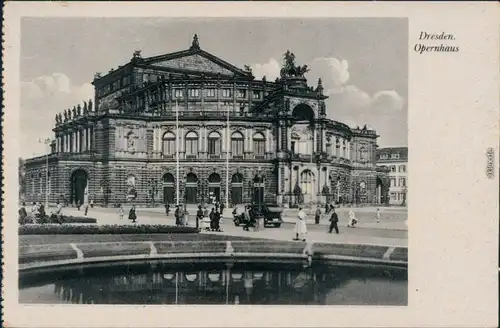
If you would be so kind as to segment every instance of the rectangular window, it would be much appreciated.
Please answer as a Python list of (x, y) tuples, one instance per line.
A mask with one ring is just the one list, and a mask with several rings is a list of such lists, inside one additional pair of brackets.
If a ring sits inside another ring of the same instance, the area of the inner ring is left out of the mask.
[(406, 172), (406, 168), (405, 165), (401, 165), (399, 168), (399, 172), (404, 172), (402, 173)]
[(222, 89), (222, 97), (226, 98), (230, 98), (231, 96), (231, 89)]
[(396, 179), (395, 178), (391, 178), (390, 181), (390, 185), (391, 187), (395, 187), (396, 185)]
[(400, 178), (399, 181), (399, 186), (401, 187), (405, 187), (406, 185), (406, 183), (405, 178)]
[(243, 89), (239, 89), (238, 92), (238, 98), (246, 98), (247, 92), (247, 90)]
[(396, 200), (396, 193), (391, 193), (391, 198), (392, 200)]
[(264, 156), (265, 154), (265, 140), (254, 140), (254, 154), (258, 156)]
[(399, 159), (399, 154), (392, 154), (391, 157), (391, 159)]
[(176, 140), (174, 139), (164, 139), (163, 142), (163, 153), (166, 155), (172, 155), (176, 154)]
[(244, 152), (243, 145), (244, 147), (244, 140), (242, 139), (232, 139), (231, 142), (231, 147), (232, 155), (235, 156), (242, 156)]
[(197, 155), (198, 151), (198, 139), (194, 139), (189, 138), (191, 139), (186, 139), (186, 155)]
[(198, 98), (200, 93), (198, 92), (201, 90), (197, 89), (190, 89), (189, 92), (189, 96), (192, 98)]
[(208, 141), (208, 153), (211, 155), (220, 155), (221, 153), (221, 143), (219, 138), (209, 138)]
[(174, 98), (180, 99), (183, 98), (184, 94), (184, 90), (182, 89), (174, 89)]
[(205, 90), (207, 91), (207, 97), (215, 97), (216, 94), (215, 89), (212, 88), (210, 89)]
[(253, 91), (253, 99), (260, 99), (260, 91)]

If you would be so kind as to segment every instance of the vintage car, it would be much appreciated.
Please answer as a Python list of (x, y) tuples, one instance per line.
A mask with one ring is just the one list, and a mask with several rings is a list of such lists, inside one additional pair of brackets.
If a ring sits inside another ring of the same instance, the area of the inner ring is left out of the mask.
[[(259, 206), (255, 205), (250, 205), (250, 212), (252, 217), (252, 221), (254, 221), (250, 223), (250, 227), (254, 225), (256, 213), (260, 213), (264, 218), (264, 226), (269, 226), (280, 227), (283, 222), (282, 215), (283, 209), (275, 204), (265, 204), (260, 206), (260, 212), (259, 210)], [(234, 217), (234, 222), (235, 226), (240, 226), (238, 225), (246, 224), (244, 214), (242, 213)]]

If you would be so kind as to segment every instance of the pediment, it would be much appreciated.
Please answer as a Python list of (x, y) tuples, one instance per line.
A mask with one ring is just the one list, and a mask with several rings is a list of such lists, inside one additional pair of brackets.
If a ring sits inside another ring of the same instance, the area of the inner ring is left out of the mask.
[(187, 71), (214, 74), (219, 74), (229, 76), (246, 74), (245, 72), (222, 60), (210, 54), (202, 52), (195, 53), (189, 53), (179, 56), (161, 56), (147, 62), (149, 65), (168, 68)]

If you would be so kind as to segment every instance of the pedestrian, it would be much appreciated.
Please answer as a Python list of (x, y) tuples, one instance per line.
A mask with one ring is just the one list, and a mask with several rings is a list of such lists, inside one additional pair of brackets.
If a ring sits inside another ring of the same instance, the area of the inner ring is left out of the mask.
[(349, 211), (348, 218), (349, 216), (348, 227), (354, 228), (357, 223), (357, 220), (354, 212), (351, 208)]
[(182, 225), (184, 226), (188, 226), (189, 212), (187, 210), (187, 204), (184, 204), (183, 210), (182, 213)]
[(295, 236), (294, 240), (297, 240), (302, 239), (302, 241), (306, 241), (307, 228), (306, 223), (306, 215), (302, 208), (300, 206), (295, 227)]
[(319, 224), (320, 223), (321, 213), (321, 209), (318, 207), (315, 214), (315, 224)]
[(220, 203), (220, 215), (222, 219), (223, 215), (225, 207), (224, 203)]
[(46, 215), (45, 210), (45, 206), (42, 204), (40, 204), (38, 212), (39, 212), (39, 216), (40, 218), (44, 218)]
[(215, 230), (219, 232), (221, 232), (220, 226), (221, 218), (221, 213), (218, 211), (216, 211), (215, 214)]
[(165, 212), (168, 217), (170, 210), (170, 206), (168, 202), (166, 203), (165, 204)]
[(135, 225), (137, 218), (135, 205), (132, 205), (131, 210), (130, 208), (128, 219), (131, 220)]
[(202, 220), (203, 220), (203, 212), (201, 204), (200, 206), (199, 204), (198, 209), (196, 215), (196, 229), (199, 229), (199, 221)]
[(248, 231), (252, 223), (252, 213), (250, 212), (250, 208), (249, 206), (245, 206), (244, 217), (245, 221), (245, 225), (243, 229), (243, 230)]
[(335, 209), (335, 206), (332, 204), (330, 204), (330, 211), (328, 212), (330, 212)]
[(330, 217), (330, 222), (329, 233), (333, 233), (332, 232), (334, 228), (336, 232), (336, 234), (339, 234), (338, 223), (339, 219), (338, 218), (337, 212), (336, 214), (335, 210), (334, 208)]
[(93, 208), (94, 208), (94, 202), (92, 198), (90, 201), (90, 207)]
[(380, 221), (380, 211), (378, 207), (376, 210), (376, 220), (378, 224)]
[(84, 205), (84, 210), (85, 210), (84, 214), (86, 217), (88, 212), (89, 206), (89, 204), (86, 202)]
[(124, 215), (124, 209), (122, 204), (119, 204), (119, 211), (118, 209), (119, 220), (122, 220)]
[(330, 207), (329, 203), (326, 203), (325, 206), (325, 215), (327, 215), (329, 213)]
[(211, 211), (209, 215), (210, 221), (210, 229), (211, 231), (215, 231), (215, 222), (216, 218), (215, 213), (215, 208), (212, 207)]
[(174, 213), (175, 221), (176, 226), (179, 226), (180, 224), (180, 212), (179, 205), (176, 205), (176, 209)]

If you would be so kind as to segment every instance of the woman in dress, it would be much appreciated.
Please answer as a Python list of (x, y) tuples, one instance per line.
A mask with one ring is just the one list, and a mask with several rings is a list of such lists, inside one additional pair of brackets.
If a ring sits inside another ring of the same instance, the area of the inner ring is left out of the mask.
[(348, 227), (354, 228), (357, 223), (357, 220), (354, 213), (352, 209), (350, 209), (349, 212), (348, 217), (349, 215)]
[(131, 221), (135, 224), (137, 219), (135, 205), (132, 205), (132, 206), (129, 212), (129, 220), (133, 220)]
[(299, 208), (299, 211), (295, 227), (295, 236), (294, 240), (299, 240), (306, 241), (307, 228), (306, 223), (306, 215), (302, 208)]

